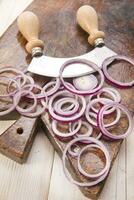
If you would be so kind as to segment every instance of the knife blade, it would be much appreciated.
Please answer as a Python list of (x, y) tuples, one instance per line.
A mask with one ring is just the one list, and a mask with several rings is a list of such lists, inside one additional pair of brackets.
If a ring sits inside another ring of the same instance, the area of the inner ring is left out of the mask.
[[(38, 39), (39, 25), (39, 21), (37, 17), (34, 13), (26, 11), (27, 12), (22, 13), (18, 18), (18, 27), (23, 36), (27, 39), (28, 42), (26, 46), (28, 53), (32, 54), (33, 58), (29, 66), (28, 67), (28, 71), (29, 71), (36, 74), (43, 75), (49, 77), (58, 77), (59, 75), (59, 71), (62, 64), (72, 58), (59, 58), (47, 56), (43, 55), (43, 47), (44, 45), (42, 41)], [(102, 64), (102, 63), (106, 58), (111, 56), (116, 55), (116, 53), (104, 45), (104, 32), (100, 31), (98, 31), (98, 17), (96, 11), (90, 6), (85, 5), (79, 8), (77, 12), (77, 21), (80, 26), (90, 35), (88, 39), (89, 44), (96, 47), (93, 50), (87, 53), (80, 56), (73, 57), (73, 58), (86, 59), (91, 61), (98, 65), (100, 68)], [(65, 69), (63, 73), (63, 77), (69, 78), (71, 77), (75, 77), (88, 74), (93, 72), (93, 69), (81, 64), (75, 64), (75, 67), (70, 66)]]

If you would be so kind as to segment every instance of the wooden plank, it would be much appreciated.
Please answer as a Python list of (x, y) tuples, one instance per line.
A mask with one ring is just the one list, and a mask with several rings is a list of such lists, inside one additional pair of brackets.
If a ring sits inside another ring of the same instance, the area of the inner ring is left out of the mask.
[(0, 26), (0, 38), (7, 29), (13, 22), (20, 13), (34, 0), (18, 0), (20, 1), (14, 0), (1, 0), (0, 3), (0, 21), (2, 22)]
[(116, 174), (116, 195), (115, 199), (120, 200), (120, 199), (122, 200), (126, 200), (126, 158), (127, 160), (126, 155), (126, 140), (125, 140), (122, 145), (120, 150), (119, 153), (117, 160), (118, 160), (117, 163), (118, 161), (117, 166), (117, 171), (115, 172)]
[(122, 145), (118, 155), (115, 161), (109, 176), (102, 192), (99, 198), (99, 200), (121, 200), (126, 200), (126, 180), (125, 182), (126, 176), (126, 164), (125, 166), (126, 160), (126, 156), (125, 152), (126, 142), (124, 141)]
[(42, 200), (47, 199), (49, 189), (50, 179), (53, 162), (53, 155), (54, 151), (52, 146), (46, 137), (44, 133), (40, 130), (39, 131), (35, 141), (29, 157), (26, 163), (22, 165), (18, 164), (15, 162), (1, 155), (0, 156), (0, 199), (3, 200)]
[(91, 199), (84, 197), (84, 196), (77, 187), (69, 182), (66, 178), (63, 172), (62, 162), (61, 161), (57, 153), (55, 153), (53, 167), (51, 179), (50, 187), (49, 191), (48, 200), (68, 200), (66, 199), (73, 200), (86, 200)]
[[(133, 131), (131, 135), (127, 138), (126, 147), (126, 199), (129, 200), (133, 200), (134, 198), (134, 186), (133, 188), (134, 184), (134, 162), (133, 158), (134, 154), (134, 128)], [(134, 122), (134, 117), (133, 120)]]

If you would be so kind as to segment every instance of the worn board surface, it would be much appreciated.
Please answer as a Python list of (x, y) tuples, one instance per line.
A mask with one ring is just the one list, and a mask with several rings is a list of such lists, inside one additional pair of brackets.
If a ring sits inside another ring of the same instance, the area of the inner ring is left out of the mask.
[[(55, 3), (52, 1), (47, 1), (43, 2), (39, 1), (36, 5), (37, 0), (30, 9), (34, 11), (41, 17), (43, 26), (41, 37), (45, 42), (46, 40), (45, 52), (47, 55), (56, 56), (68, 56), (79, 55), (91, 49), (89, 48), (87, 42), (87, 35), (78, 27), (74, 26), (75, 22), (75, 17), (74, 19), (76, 9), (83, 4), (90, 3), (90, 1), (81, 1), (78, 3), (71, 1), (59, 1)], [(133, 56), (133, 22), (129, 21), (132, 17), (133, 11), (132, 6), (128, 1), (126, 5), (124, 1), (117, 4), (116, 1), (112, 2), (108, 1), (98, 2), (99, 6), (94, 0), (94, 7), (99, 11), (101, 18), (101, 25), (102, 29), (106, 32), (107, 37), (106, 41), (109, 46), (114, 50), (119, 53), (121, 52), (130, 56)], [(0, 50), (1, 60), (1, 64), (12, 64), (17, 67), (21, 64), (26, 64), (27, 61), (29, 62), (30, 58), (25, 61), (24, 45), (25, 41), (18, 34), (18, 42), (13, 36), (17, 34), (16, 25), (13, 25), (5, 35), (1, 41), (2, 49)], [(126, 93), (125, 92), (124, 97), (129, 105), (130, 110), (133, 110), (133, 96), (131, 96), (133, 91), (130, 91)], [(117, 15), (117, 5), (120, 10), (120, 15)], [(22, 49), (17, 45), (20, 40), (22, 45)], [(128, 71), (122, 70), (125, 78)], [(131, 70), (129, 75), (132, 75)], [(7, 39), (9, 41), (6, 43)], [(40, 12), (43, 11), (44, 13)]]

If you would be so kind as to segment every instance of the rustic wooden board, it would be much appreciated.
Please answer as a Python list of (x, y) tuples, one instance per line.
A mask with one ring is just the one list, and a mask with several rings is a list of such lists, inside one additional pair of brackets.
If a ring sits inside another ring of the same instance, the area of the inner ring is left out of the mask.
[[(54, 1), (36, 1), (30, 6), (30, 10), (32, 10), (40, 16), (42, 27), (41, 37), (45, 42), (46, 46), (44, 51), (46, 55), (57, 56), (61, 57), (66, 56), (70, 56), (79, 55), (88, 51), (92, 48), (87, 44), (87, 34), (82, 31), (75, 23), (75, 12), (77, 8), (84, 4), (90, 4), (90, 1), (66, 1), (64, 0), (56, 2)], [(132, 3), (127, 2), (127, 6), (124, 1), (120, 2), (120, 3), (115, 0), (111, 2), (109, 1), (98, 2), (98, 1), (91, 2), (91, 5), (93, 5), (99, 13), (101, 20), (100, 22), (102, 30), (106, 32), (107, 39), (106, 40), (107, 45), (117, 52), (127, 54), (125, 55), (133, 56), (133, 47), (134, 49), (133, 40), (133, 22), (128, 19), (132, 19), (133, 9)], [(25, 40), (17, 33), (16, 24), (13, 24), (10, 28), (1, 41), (1, 48), (0, 52), (1, 58), (0, 65), (7, 64), (5, 65), (11, 64), (15, 66), (26, 65), (32, 59), (28, 56), (25, 61), (25, 55), (24, 48)], [(131, 111), (133, 111), (133, 105), (134, 99), (133, 94), (133, 90), (127, 90), (123, 95), (124, 98)], [(132, 75), (131, 71), (127, 71), (124, 67), (123, 69), (123, 75)], [(116, 76), (119, 74), (120, 70), (119, 68), (116, 72)], [(19, 41), (22, 46), (21, 49), (18, 43)], [(120, 12), (117, 11), (117, 6), (120, 10)], [(116, 70), (112, 68), (111, 70)], [(15, 34), (17, 37), (15, 38)]]

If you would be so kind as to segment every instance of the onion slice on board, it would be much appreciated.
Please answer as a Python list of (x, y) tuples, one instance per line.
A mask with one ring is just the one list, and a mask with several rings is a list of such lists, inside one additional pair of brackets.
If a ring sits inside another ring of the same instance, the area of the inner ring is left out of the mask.
[[(133, 123), (131, 114), (125, 106), (121, 104), (115, 102), (111, 102), (113, 103), (110, 103), (106, 105), (103, 106), (100, 110), (98, 114), (98, 118), (97, 116), (98, 121), (98, 125), (102, 133), (106, 136), (112, 139), (116, 139), (114, 140), (120, 139), (124, 139), (127, 135), (131, 133), (133, 128)], [(106, 128), (106, 126), (103, 121), (104, 116), (104, 112), (108, 109), (112, 107), (116, 107), (114, 108), (119, 109), (123, 111), (126, 115), (128, 119), (129, 125), (128, 129), (127, 130), (124, 134), (118, 135), (114, 135), (109, 132)]]
[[(48, 107), (49, 113), (53, 119), (58, 120), (56, 121), (67, 122), (71, 122), (76, 120), (80, 118), (81, 118), (85, 111), (86, 107), (86, 102), (84, 97), (82, 96), (75, 95), (71, 94), (67, 91), (63, 90), (65, 91), (60, 91), (53, 95), (49, 100)], [(54, 112), (54, 105), (53, 105), (56, 98), (60, 96), (70, 96), (71, 95), (73, 99), (74, 97), (78, 99), (79, 105), (79, 112), (78, 112), (72, 116), (68, 116), (64, 117), (59, 115)]]
[[(102, 142), (99, 141), (91, 137), (84, 137), (82, 138), (76, 138), (71, 141), (67, 144), (65, 149), (64, 149), (62, 158), (63, 168), (65, 175), (69, 181), (76, 185), (84, 187), (86, 186), (88, 187), (96, 185), (105, 179), (108, 174), (110, 167), (111, 160), (110, 159), (109, 153), (107, 149)], [(92, 180), (90, 178), (89, 182), (79, 182), (75, 180), (74, 180), (67, 169), (66, 165), (66, 161), (67, 157), (68, 149), (70, 149), (70, 147), (76, 143), (82, 141), (80, 140), (84, 140), (82, 139), (89, 141), (89, 142), (97, 145), (101, 148), (104, 153), (105, 151), (105, 154), (107, 154), (108, 163), (106, 172), (101, 176), (95, 180), (90, 181)]]
[[(87, 108), (86, 106), (85, 116), (88, 122), (96, 127), (98, 127), (97, 120), (97, 114), (99, 111), (99, 109), (97, 113), (91, 112), (91, 110), (94, 104), (101, 102), (102, 102), (107, 105), (108, 104), (111, 102), (112, 103), (113, 101), (109, 99), (103, 98), (96, 98), (98, 99), (94, 99), (88, 103)], [(120, 110), (121, 109), (115, 108), (111, 111), (116, 110), (117, 114), (115, 120), (108, 124), (105, 124), (105, 127), (109, 127), (115, 125), (119, 120), (121, 115)], [(108, 114), (107, 113), (106, 111), (108, 110), (105, 110), (104, 114)], [(92, 117), (96, 119), (95, 122), (92, 118)], [(113, 109), (112, 105), (110, 108), (112, 107)]]
[(133, 86), (134, 84), (134, 80), (130, 81), (132, 82), (125, 83), (118, 81), (112, 78), (109, 74), (107, 69), (110, 64), (115, 60), (122, 60), (127, 62), (133, 65), (134, 67), (134, 60), (128, 57), (120, 55), (117, 55), (110, 57), (104, 60), (104, 62), (102, 64), (102, 68), (104, 75), (109, 82), (115, 86), (119, 87), (123, 89), (124, 88), (128, 88)]
[[(57, 121), (53, 120), (52, 123), (52, 129), (55, 135), (56, 135), (60, 137), (65, 138), (73, 136), (78, 132), (81, 126), (81, 120), (78, 121), (77, 124), (73, 130), (71, 130), (69, 129), (70, 132), (66, 133), (63, 133), (59, 131), (57, 127), (58, 123)], [(70, 127), (72, 123), (69, 123), (69, 125)]]

